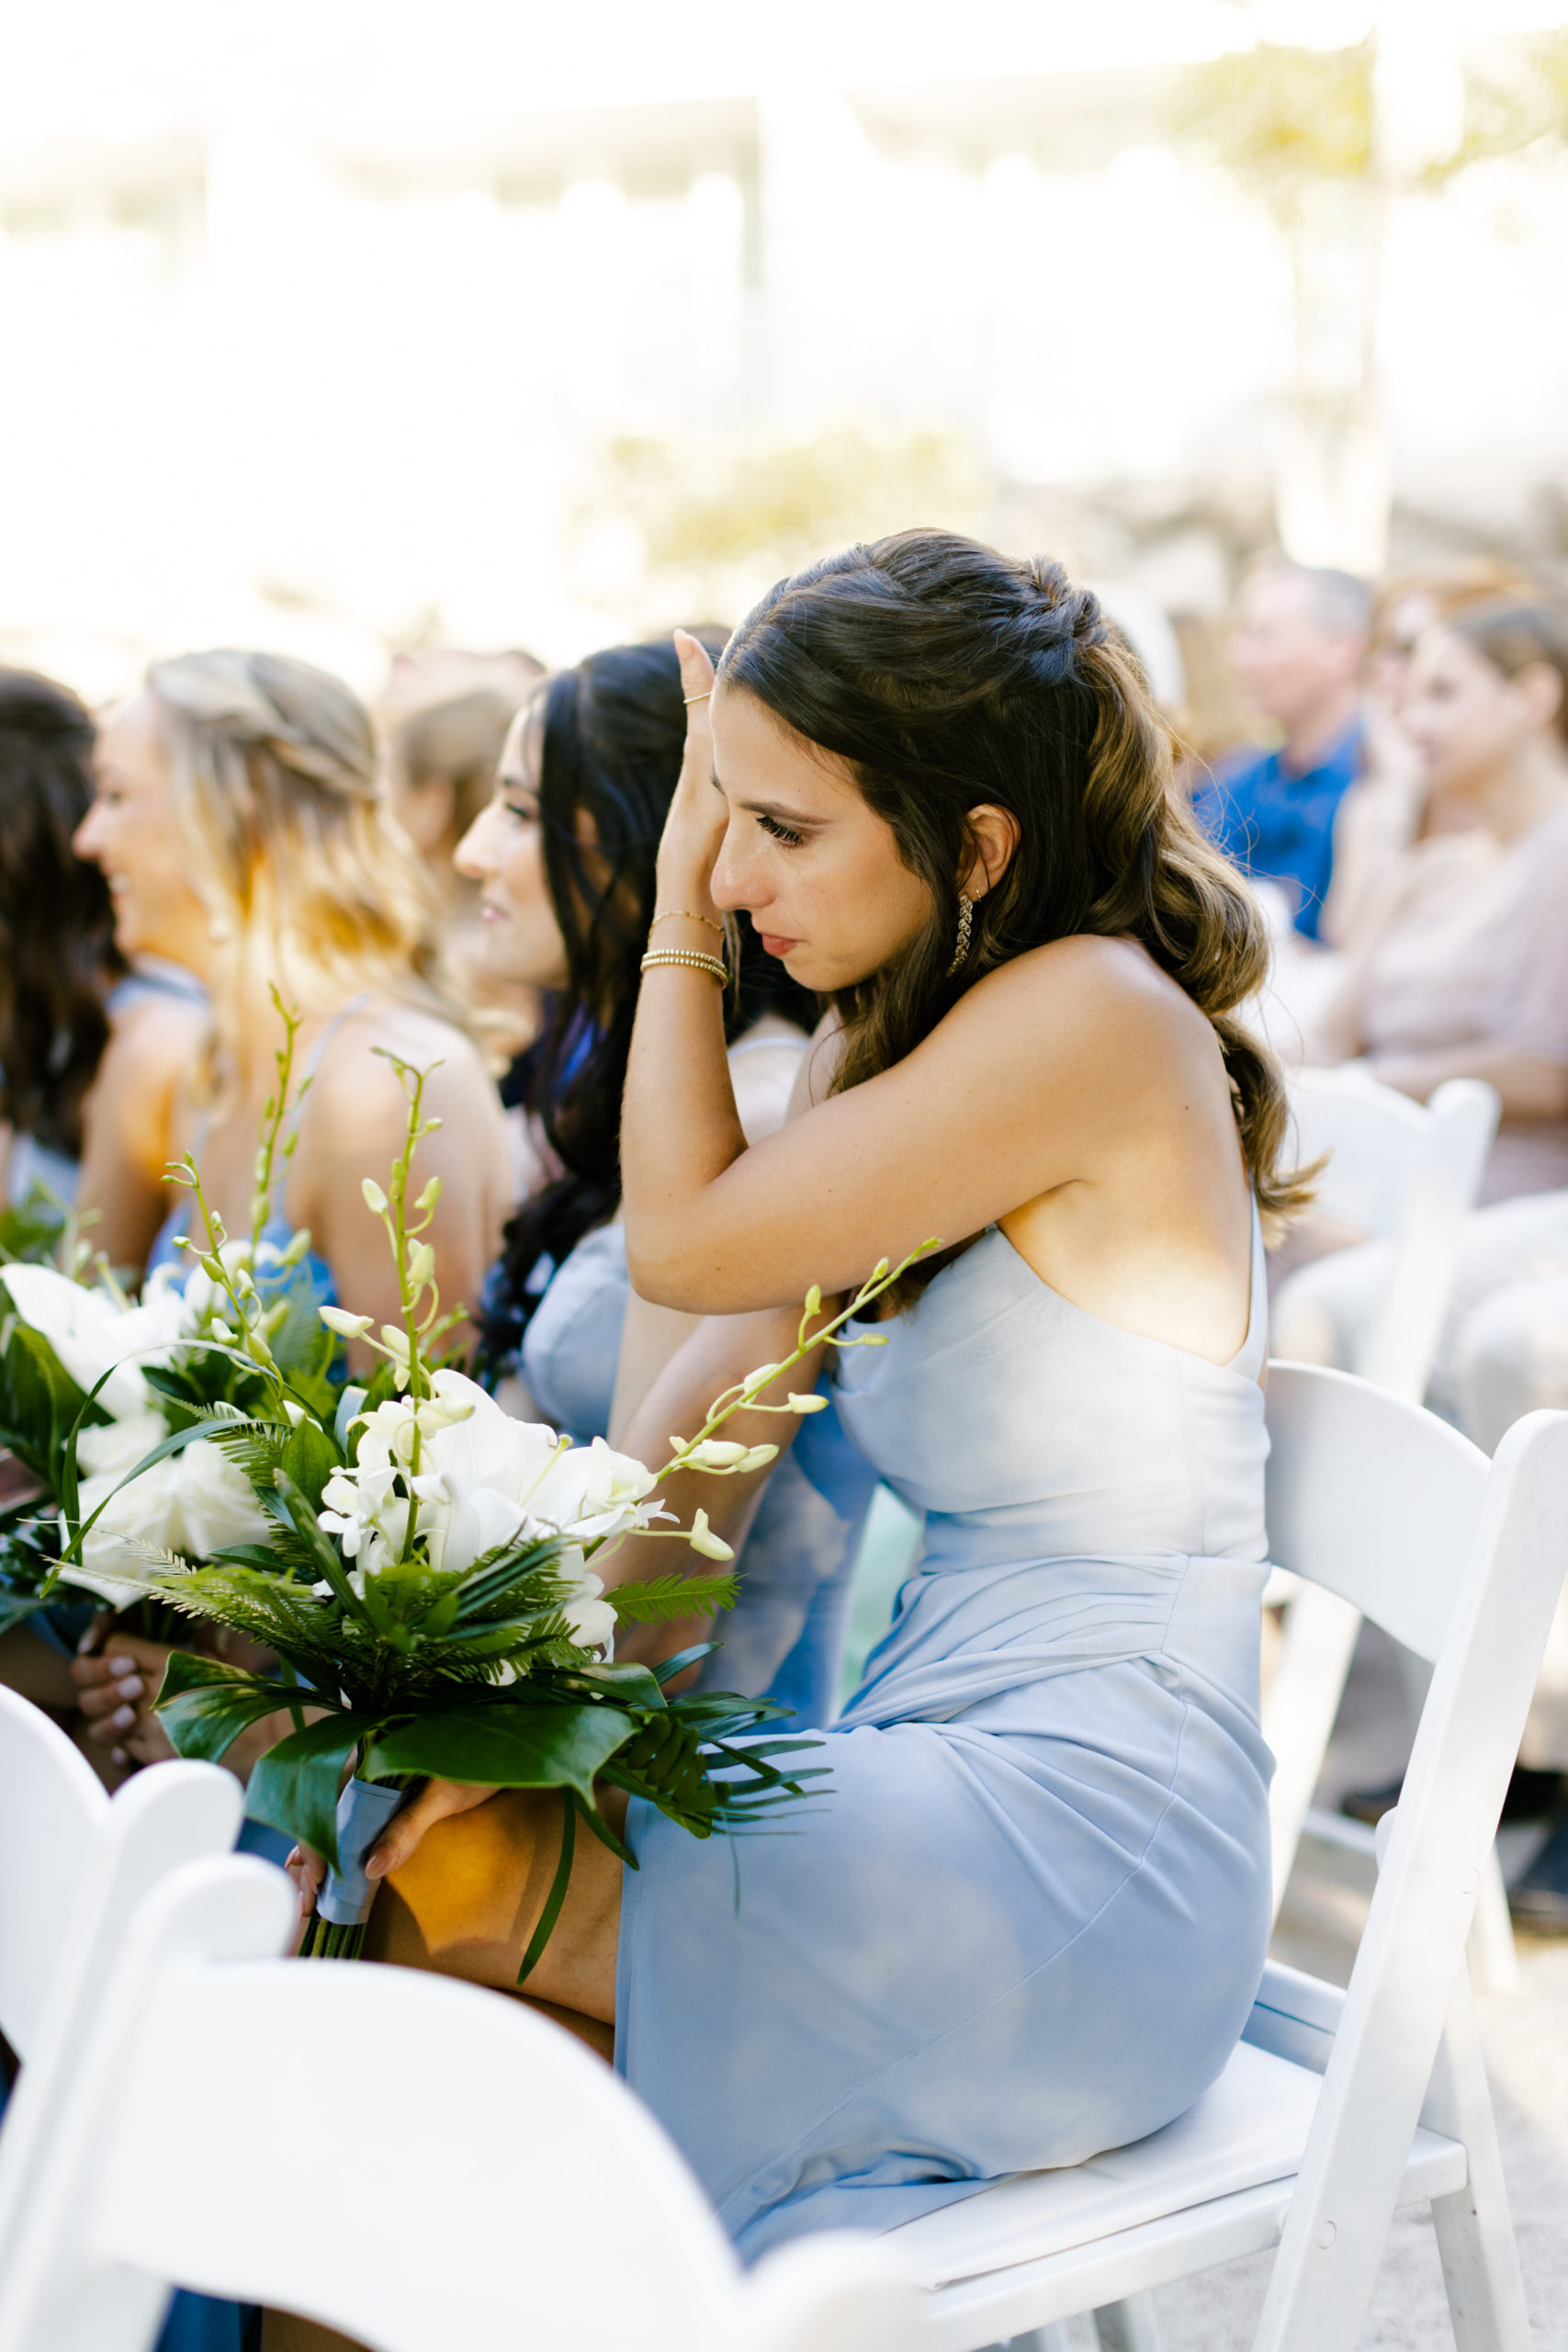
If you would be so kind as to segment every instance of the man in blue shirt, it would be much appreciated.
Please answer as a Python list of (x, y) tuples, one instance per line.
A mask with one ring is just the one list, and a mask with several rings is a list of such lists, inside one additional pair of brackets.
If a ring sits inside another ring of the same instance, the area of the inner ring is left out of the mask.
[(1232, 756), (1194, 797), (1195, 812), (1207, 831), (1244, 869), (1283, 888), (1291, 899), (1296, 931), (1314, 942), (1332, 869), (1334, 821), (1340, 801), (1363, 769), (1363, 747), (1359, 714), (1359, 673), (1367, 644), (1371, 600), (1367, 583), (1345, 572), (1276, 560), (1248, 575), (1242, 591), (1231, 649), (1234, 664), (1253, 705), (1280, 728), (1284, 740), (1277, 751), (1248, 750)]

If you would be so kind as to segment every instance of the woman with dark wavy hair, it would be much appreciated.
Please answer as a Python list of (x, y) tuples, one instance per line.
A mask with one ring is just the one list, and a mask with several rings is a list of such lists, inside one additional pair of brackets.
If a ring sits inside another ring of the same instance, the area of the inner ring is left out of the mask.
[(0, 1118), (5, 1126), (5, 1193), (19, 1202), (36, 1182), (63, 1202), (73, 1199), (83, 1141), (83, 1110), (108, 1036), (107, 1001), (111, 982), (123, 967), (113, 945), (110, 899), (101, 875), (74, 857), (71, 840), (91, 800), (95, 727), (85, 707), (71, 691), (32, 673), (0, 669)]
[[(504, 1401), (585, 1440), (614, 1433), (694, 1321), (631, 1298), (621, 1207), (620, 1110), (644, 954), (655, 901), (658, 843), (682, 766), (686, 717), (675, 648), (663, 640), (601, 650), (552, 678), (514, 726), (501, 762), (496, 795), (457, 849), (458, 866), (481, 885), (482, 977), (549, 991), (547, 1022), (529, 1062), (525, 1092), (552, 1171), (513, 1217), (488, 1287), (484, 1340)], [(828, 1412), (817, 1414), (763, 1500), (743, 1548), (741, 1601), (718, 1630), (723, 1645), (703, 1670), (708, 1683), (757, 1695), (770, 1691), (812, 1724), (829, 1721), (839, 1693), (853, 1556), (875, 1479)], [(736, 985), (725, 994), (724, 1034), (743, 1128), (755, 1140), (780, 1124), (818, 1008), (750, 935), (740, 938)], [(654, 1660), (675, 1653), (705, 1629), (681, 1622), (624, 1635), (621, 1655)]]
[[(532, 1979), (538, 1994), (615, 2043), (615, 2063), (675, 2136), (748, 2256), (808, 2227), (897, 2224), (1020, 2169), (1073, 2164), (1169, 2122), (1221, 2072), (1252, 2004), (1269, 1930), (1268, 1758), (1258, 1723), (1265, 1453), (1263, 1223), (1296, 1207), (1302, 1189), (1278, 1166), (1286, 1111), (1279, 1073), (1235, 1018), (1266, 973), (1267, 929), (1247, 891), (1172, 792), (1168, 733), (1095, 600), (1046, 561), (1017, 562), (963, 538), (922, 530), (851, 549), (778, 585), (739, 628), (717, 665), (682, 640), (690, 750), (660, 850), (653, 952), (639, 996), (620, 1138), (629, 1267), (645, 1295), (727, 1323), (729, 1367), (780, 1361), (810, 1284), (841, 1295), (933, 1235), (944, 1242), (836, 1372), (839, 1416), (871, 1463), (927, 1517), (924, 1551), (857, 1694), (821, 1746), (832, 1794), (768, 1838), (733, 1857), (629, 1806), (635, 1872), (582, 1841), (558, 1929)], [(541, 1905), (558, 1838), (547, 1804), (433, 1785), (383, 1840), (383, 1951), (509, 1984)], [(739, 910), (790, 974), (833, 1006), (788, 1125), (748, 1148), (736, 1117), (716, 977), (702, 963), (716, 925)], [(712, 1390), (724, 1351), (700, 1337), (659, 1380), (623, 1442), (647, 1453)], [(671, 1503), (727, 1522), (750, 1498), (695, 1476)], [(481, 1926), (460, 1873), (482, 1851), (503, 1880)], [(738, 1438), (770, 1441), (786, 1423), (740, 1419)]]

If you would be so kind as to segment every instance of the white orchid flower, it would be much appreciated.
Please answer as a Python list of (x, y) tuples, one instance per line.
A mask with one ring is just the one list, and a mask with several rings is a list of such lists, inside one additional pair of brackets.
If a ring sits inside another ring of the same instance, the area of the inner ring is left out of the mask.
[(119, 1487), (119, 1481), (168, 1434), (162, 1414), (150, 1411), (110, 1425), (84, 1430), (78, 1440), (78, 1463), (88, 1474), (79, 1487), (79, 1510), (84, 1522), (107, 1503), (84, 1542), (82, 1561), (62, 1566), (62, 1578), (95, 1592), (112, 1606), (123, 1606), (145, 1591), (143, 1547), (203, 1558), (235, 1544), (263, 1542), (272, 1530), (243, 1475), (220, 1447), (206, 1440), (195, 1441)]
[[(431, 1563), (439, 1572), (461, 1571), (498, 1546), (558, 1532), (592, 1543), (647, 1523), (659, 1506), (649, 1499), (656, 1480), (644, 1465), (596, 1441), (587, 1448), (571, 1448), (547, 1427), (514, 1420), (477, 1384), (453, 1371), (435, 1373), (431, 1398), (387, 1400), (365, 1419), (355, 1449), (355, 1466), (337, 1473), (323, 1490), (321, 1526), (339, 1537), (345, 1555), (376, 1574), (402, 1555), (410, 1487), (418, 1505), (415, 1532), (425, 1540)], [(413, 1431), (419, 1430), (419, 1462), (413, 1469)]]
[(175, 1286), (169, 1269), (161, 1269), (148, 1280), (141, 1305), (128, 1308), (107, 1288), (88, 1288), (45, 1265), (7, 1264), (0, 1274), (19, 1317), (47, 1340), (66, 1373), (87, 1393), (107, 1372), (111, 1374), (97, 1399), (117, 1419), (148, 1411), (152, 1394), (142, 1376), (141, 1365), (167, 1363), (170, 1350), (195, 1333), (193, 1308)]

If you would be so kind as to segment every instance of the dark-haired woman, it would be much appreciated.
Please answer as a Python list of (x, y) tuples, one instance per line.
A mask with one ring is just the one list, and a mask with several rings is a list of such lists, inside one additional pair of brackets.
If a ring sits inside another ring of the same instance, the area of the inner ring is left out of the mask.
[[(527, 1095), (553, 1173), (513, 1217), (489, 1287), (488, 1347), (495, 1371), (518, 1370), (521, 1393), (502, 1387), (508, 1402), (583, 1439), (611, 1434), (694, 1321), (630, 1298), (620, 1204), (620, 1108), (645, 946), (655, 912), (656, 852), (683, 756), (685, 718), (676, 651), (667, 641), (606, 650), (554, 676), (511, 729), (494, 796), (458, 847), (458, 868), (479, 883), (485, 977), (549, 991), (552, 1012), (534, 1055)], [(721, 1626), (722, 1646), (704, 1669), (709, 1683), (779, 1698), (810, 1724), (828, 1721), (837, 1700), (853, 1558), (875, 1477), (827, 1412), (817, 1415), (764, 1498), (746, 1540), (741, 1604)], [(741, 944), (738, 988), (726, 993), (724, 1023), (729, 1069), (745, 1134), (755, 1141), (781, 1124), (817, 1012), (816, 1001), (747, 936)], [(690, 1624), (629, 1636), (623, 1655), (669, 1656), (693, 1637)]]
[(82, 1150), (84, 1105), (109, 1036), (109, 987), (123, 968), (113, 944), (110, 898), (101, 875), (74, 857), (71, 840), (92, 798), (93, 722), (70, 690), (31, 673), (0, 670), (0, 1122), (4, 1197), (19, 1204), (36, 1185), (65, 1204), (74, 1200)]
[[(833, 1793), (773, 1838), (731, 1854), (629, 1809), (636, 1872), (584, 1841), (536, 1992), (615, 2036), (616, 2064), (672, 2131), (746, 2253), (827, 2222), (890, 2227), (1021, 2168), (1071, 2164), (1168, 2122), (1221, 2071), (1255, 1996), (1269, 1921), (1267, 1756), (1258, 1727), (1266, 1305), (1260, 1220), (1299, 1204), (1277, 1163), (1286, 1116), (1280, 1078), (1233, 1016), (1266, 970), (1266, 930), (1245, 888), (1171, 794), (1168, 736), (1092, 599), (1049, 564), (1015, 562), (947, 534), (916, 532), (853, 549), (779, 585), (736, 632), (717, 670), (684, 640), (691, 749), (660, 850), (656, 944), (698, 949), (722, 913), (742, 910), (765, 947), (834, 1009), (790, 1123), (747, 1148), (732, 1101), (719, 989), (700, 965), (664, 964), (643, 978), (621, 1134), (628, 1255), (639, 1292), (729, 1325), (731, 1365), (780, 1360), (810, 1283), (840, 1293), (934, 1234), (947, 1248), (837, 1375), (840, 1416), (880, 1474), (928, 1514), (924, 1554), (858, 1692), (823, 1746)], [(549, 1804), (434, 1785), (389, 1829), (379, 1856), (395, 1893), (377, 1933), (384, 1952), (509, 1984), (542, 1902), (557, 1834)], [(623, 1442), (649, 1450), (713, 1380), (712, 1320), (657, 1383)], [(483, 1921), (458, 1872), (479, 1852), (501, 1884)]]

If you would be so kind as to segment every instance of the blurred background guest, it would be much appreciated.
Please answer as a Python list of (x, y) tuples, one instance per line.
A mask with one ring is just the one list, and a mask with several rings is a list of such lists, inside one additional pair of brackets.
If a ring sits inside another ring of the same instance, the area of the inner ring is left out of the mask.
[(1568, 1185), (1568, 607), (1545, 601), (1464, 606), (1422, 636), (1401, 713), (1427, 792), (1473, 810), (1472, 831), (1419, 843), (1388, 869), (1365, 916), (1365, 939), (1309, 1041), (1309, 1058), (1324, 1064), (1364, 1057), (1377, 1078), (1424, 1102), (1447, 1078), (1478, 1077), (1496, 1087), (1503, 1120), (1482, 1193), (1483, 1202)]
[(1359, 673), (1371, 613), (1367, 583), (1342, 571), (1307, 567), (1276, 558), (1253, 571), (1243, 584), (1231, 647), (1234, 666), (1253, 707), (1280, 730), (1278, 749), (1247, 751), (1222, 763), (1212, 780), (1194, 792), (1194, 808), (1208, 831), (1247, 872), (1280, 890), (1297, 933), (1315, 941), (1332, 872), (1334, 820), (1340, 802), (1363, 768)]
[(1401, 719), (1415, 650), (1425, 630), (1469, 606), (1499, 602), (1528, 603), (1538, 592), (1536, 582), (1516, 567), (1490, 559), (1476, 558), (1394, 575), (1380, 583), (1373, 601), (1371, 640), (1365, 666), (1362, 703), (1364, 768), (1341, 799), (1334, 825), (1331, 880), (1321, 918), (1320, 936), (1334, 948), (1353, 948), (1388, 867), (1418, 842), (1473, 830), (1480, 820), (1467, 795), (1430, 782)]
[[(270, 995), (274, 986), (301, 1015), (296, 1078), (312, 1080), (295, 1118), (299, 1144), (275, 1209), (278, 1227), (310, 1228), (318, 1288), (380, 1321), (396, 1319), (399, 1289), (383, 1233), (360, 1195), (364, 1175), (388, 1166), (401, 1146), (407, 1104), (388, 1054), (431, 1070), (424, 1108), (445, 1123), (421, 1148), (421, 1181), (439, 1174), (445, 1187), (431, 1234), (445, 1303), (474, 1305), (509, 1202), (510, 1163), (502, 1113), (478, 1049), (442, 974), (435, 893), (406, 836), (388, 820), (378, 794), (369, 716), (341, 683), (303, 662), (255, 652), (217, 651), (162, 662), (103, 731), (101, 788), (76, 842), (110, 877), (119, 943), (198, 968), (212, 991), (209, 1048), (176, 1094), (164, 1159), (194, 1149), (211, 1203), (232, 1234), (248, 1230), (255, 1140), (283, 1032)], [(168, 1262), (190, 1206), (151, 1185), (139, 1201), (141, 1255)]]
[(454, 695), (414, 707), (392, 728), (386, 748), (388, 807), (426, 861), (441, 903), (446, 961), (467, 1002), (485, 1014), (483, 1024), (499, 1057), (512, 1059), (537, 1031), (540, 1017), (537, 992), (496, 978), (482, 954), (477, 889), (454, 865), (457, 846), (491, 795), (506, 732), (520, 705), (514, 694), (493, 684), (477, 684)]
[(85, 707), (70, 691), (31, 673), (0, 669), (0, 1196), (19, 1204), (39, 1185), (62, 1205), (75, 1200), (86, 1099), (108, 1041), (110, 986), (125, 968), (114, 944), (110, 899), (102, 875), (75, 857), (71, 841), (91, 801), (94, 728)]

